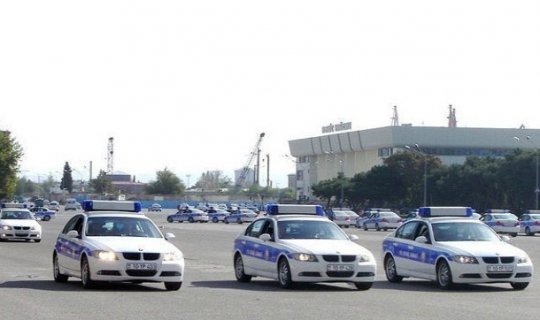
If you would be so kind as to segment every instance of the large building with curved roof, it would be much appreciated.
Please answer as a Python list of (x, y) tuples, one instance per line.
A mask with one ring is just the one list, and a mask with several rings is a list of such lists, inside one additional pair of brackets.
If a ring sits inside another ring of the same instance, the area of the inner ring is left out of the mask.
[(311, 186), (323, 180), (331, 179), (337, 176), (339, 172), (343, 172), (346, 177), (351, 177), (358, 173), (367, 171), (374, 166), (383, 164), (383, 159), (393, 154), (406, 151), (417, 152), (439, 157), (445, 165), (464, 163), (467, 157), (473, 156), (488, 157), (486, 156), (502, 157), (518, 148), (536, 150), (540, 149), (540, 129), (489, 128), (435, 127), (403, 125), (384, 127), (355, 131), (347, 131), (289, 141), (290, 154), (295, 157), (296, 167), (296, 191), (298, 199), (307, 199), (312, 198)]

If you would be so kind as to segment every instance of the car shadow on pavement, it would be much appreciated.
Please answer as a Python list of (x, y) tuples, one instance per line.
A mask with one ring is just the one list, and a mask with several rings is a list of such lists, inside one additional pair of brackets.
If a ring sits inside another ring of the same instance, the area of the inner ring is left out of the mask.
[(422, 280), (404, 280), (400, 283), (393, 283), (386, 281), (376, 281), (371, 289), (380, 290), (395, 290), (417, 292), (488, 292), (514, 291), (512, 287), (508, 284), (455, 284), (450, 290), (443, 290), (437, 287), (436, 283), (432, 281)]
[(291, 289), (282, 289), (277, 281), (267, 280), (253, 280), (248, 283), (243, 283), (233, 280), (221, 280), (219, 281), (193, 281), (189, 283), (194, 287), (217, 289), (236, 289), (244, 291), (270, 292), (279, 291), (277, 290), (289, 291), (293, 290), (330, 292), (331, 291), (344, 291), (357, 290), (354, 286), (342, 283), (338, 284), (332, 283), (295, 283)]
[(18, 280), (14, 281), (6, 281), (0, 284), (0, 289), (29, 289), (60, 292), (83, 291), (90, 290), (92, 291), (109, 290), (113, 289), (123, 291), (139, 291), (143, 292), (148, 291), (164, 291), (165, 289), (147, 286), (143, 284), (123, 283), (98, 283), (93, 289), (83, 289), (80, 281), (69, 281), (65, 283), (60, 283), (50, 280)]

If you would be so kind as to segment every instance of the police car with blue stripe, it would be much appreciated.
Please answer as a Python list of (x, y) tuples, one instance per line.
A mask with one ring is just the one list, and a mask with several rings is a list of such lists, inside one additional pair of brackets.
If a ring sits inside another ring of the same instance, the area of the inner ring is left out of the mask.
[(235, 239), (234, 244), (233, 256), (235, 275), (239, 282), (248, 282), (255, 276), (276, 279), (283, 288), (291, 288), (295, 282), (346, 282), (353, 283), (358, 290), (367, 290), (371, 287), (376, 275), (376, 262), (371, 252), (350, 240), (358, 240), (357, 236), (349, 236), (337, 225), (326, 218), (322, 207), (317, 205), (288, 205), (274, 204), (267, 206), (267, 216), (259, 218), (250, 224), (245, 231)]
[(413, 277), (434, 280), (441, 289), (449, 289), (456, 283), (510, 283), (515, 290), (524, 290), (532, 280), (533, 266), (530, 258), (524, 251), (507, 243), (510, 239), (506, 236), (499, 236), (488, 226), (476, 219), (472, 218), (473, 209), (465, 207), (424, 207), (419, 209), (420, 219), (413, 219), (406, 222), (395, 231), (386, 237), (383, 242), (383, 258), (386, 277), (391, 282), (399, 282), (405, 277)]
[(66, 282), (69, 277), (81, 278), (83, 288), (92, 288), (97, 281), (118, 282), (164, 282), (166, 290), (177, 290), (181, 288), (184, 274), (184, 258), (182, 252), (167, 240), (175, 237), (169, 233), (163, 235), (152, 220), (140, 213), (141, 209), (141, 202), (125, 201), (93, 201), (83, 202), (84, 213), (77, 214), (70, 219), (58, 236), (53, 251), (53, 273), (55, 282)]
[(515, 238), (520, 230), (520, 224), (517, 216), (512, 213), (508, 210), (504, 209), (491, 209), (478, 219), (483, 222), (487, 225), (491, 227), (494, 231), (498, 233), (509, 234)]
[(529, 211), (525, 213), (521, 216), (519, 220), (520, 222), (520, 231), (528, 236), (534, 236), (535, 233), (540, 232), (540, 210), (529, 210)]

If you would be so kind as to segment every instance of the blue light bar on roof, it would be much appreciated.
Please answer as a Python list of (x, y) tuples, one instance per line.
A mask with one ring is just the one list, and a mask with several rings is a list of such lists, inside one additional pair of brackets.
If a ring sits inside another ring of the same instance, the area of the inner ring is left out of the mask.
[(437, 217), (471, 217), (473, 212), (472, 208), (468, 207), (420, 207), (418, 213), (419, 216), (424, 218)]
[(26, 203), (2, 203), (1, 207), (4, 208), (26, 208), (28, 207)]
[(95, 200), (85, 200), (82, 206), (84, 211), (117, 211), (136, 212), (140, 212), (142, 209), (142, 204), (138, 201), (117, 201)]
[(506, 209), (489, 209), (488, 208), (487, 213), (510, 213), (510, 210)]
[(312, 215), (323, 216), (325, 215), (322, 206), (318, 205), (293, 205), (275, 204), (267, 205), (267, 213), (271, 215), (280, 215), (295, 214)]

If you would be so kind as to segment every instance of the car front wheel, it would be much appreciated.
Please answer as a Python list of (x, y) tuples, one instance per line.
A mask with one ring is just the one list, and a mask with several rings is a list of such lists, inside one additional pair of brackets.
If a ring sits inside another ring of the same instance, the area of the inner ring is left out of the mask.
[(81, 264), (81, 278), (82, 284), (84, 289), (89, 289), (94, 287), (94, 282), (91, 278), (90, 269), (89, 263), (87, 257), (83, 257)]
[(61, 273), (59, 267), (57, 254), (55, 253), (54, 252), (53, 259), (53, 273), (54, 281), (57, 282), (65, 282), (68, 280), (68, 276), (65, 275)]
[(527, 286), (528, 288), (529, 283), (527, 282), (513, 282), (515, 283), (511, 283), (511, 287), (512, 286), (514, 290), (524, 290)]
[(395, 282), (393, 283), (401, 282), (403, 278), (403, 277), (398, 275), (396, 266), (395, 261), (392, 256), (388, 256), (385, 260), (384, 267), (386, 276), (389, 282)]
[(182, 285), (182, 282), (166, 282), (164, 283), (166, 290), (171, 291), (175, 291), (180, 289)]
[(437, 264), (437, 283), (438, 287), (444, 290), (446, 290), (451, 289), (453, 285), (451, 269), (446, 261), (442, 261)]
[(245, 274), (244, 266), (242, 256), (239, 254), (237, 254), (234, 261), (234, 265), (235, 275), (238, 282), (248, 282), (253, 278), (249, 275)]
[(287, 289), (292, 287), (293, 286), (293, 282), (291, 278), (291, 273), (290, 266), (286, 258), (282, 258), (279, 260), (278, 269), (278, 279), (280, 284), (282, 288), (286, 288)]
[(371, 288), (373, 283), (371, 282), (355, 282), (354, 284), (357, 289), (361, 291), (368, 290)]

